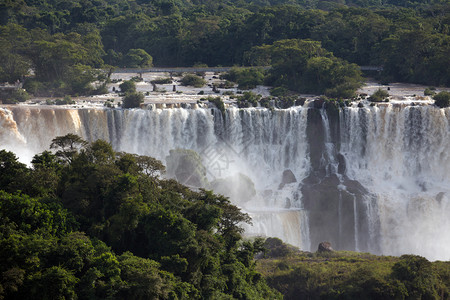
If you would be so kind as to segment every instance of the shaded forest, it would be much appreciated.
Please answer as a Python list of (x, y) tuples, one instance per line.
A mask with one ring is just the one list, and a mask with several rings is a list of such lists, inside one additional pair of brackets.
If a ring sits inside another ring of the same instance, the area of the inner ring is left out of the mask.
[(254, 254), (263, 250), (263, 240), (243, 240), (241, 223), (250, 222), (249, 216), (243, 213), (226, 198), (204, 190), (193, 191), (175, 181), (159, 177), (166, 170), (160, 161), (150, 157), (114, 152), (109, 144), (101, 140), (91, 143), (85, 142), (75, 134), (54, 138), (51, 147), (55, 153), (47, 151), (34, 156), (31, 168), (19, 162), (13, 153), (0, 149), (0, 299), (279, 299), (282, 295), (267, 286), (262, 276), (255, 269)]
[[(450, 23), (450, 5), (448, 1), (287, 1), (192, 1), (172, 0), (150, 1), (98, 0), (94, 1), (80, 0), (75, 1), (59, 0), (21, 0), (17, 1), (3, 1), (0, 5), (0, 80), (13, 82), (24, 77), (30, 68), (34, 70), (37, 80), (27, 87), (30, 92), (57, 87), (80, 93), (91, 92), (87, 82), (102, 81), (106, 75), (96, 74), (95, 69), (107, 67), (190, 66), (196, 65), (229, 66), (271, 65), (295, 57), (298, 44), (292, 43), (285, 49), (277, 52), (277, 57), (269, 59), (266, 50), (288, 45), (290, 40), (308, 40), (315, 41), (335, 58), (360, 65), (383, 66), (382, 80), (420, 83), (430, 85), (449, 85), (450, 51), (449, 27)], [(315, 61), (313, 68), (326, 74), (334, 59)], [(280, 74), (295, 82), (296, 78), (287, 72)]]

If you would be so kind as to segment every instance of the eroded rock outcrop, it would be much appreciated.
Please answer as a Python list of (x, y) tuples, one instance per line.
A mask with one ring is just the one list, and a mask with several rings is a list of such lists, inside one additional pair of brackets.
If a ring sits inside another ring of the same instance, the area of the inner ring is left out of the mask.
[(289, 169), (283, 171), (282, 178), (281, 182), (279, 186), (279, 189), (281, 189), (287, 184), (293, 183), (297, 182), (297, 180), (295, 176), (291, 170)]
[(332, 252), (335, 250), (332, 247), (330, 242), (322, 242), (320, 243), (319, 243), (317, 252)]

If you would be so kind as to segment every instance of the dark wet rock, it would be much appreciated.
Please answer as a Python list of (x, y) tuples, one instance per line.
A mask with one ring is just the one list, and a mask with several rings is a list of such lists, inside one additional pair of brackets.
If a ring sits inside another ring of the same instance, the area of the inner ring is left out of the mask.
[(445, 195), (445, 194), (444, 192), (440, 192), (435, 196), (437, 197), (435, 197), (438, 202), (441, 203)]
[(306, 101), (306, 98), (302, 98), (304, 97), (301, 98), (296, 100), (295, 103), (296, 106), (303, 106)]
[[(309, 214), (310, 246), (316, 245), (325, 239), (340, 249), (345, 250), (356, 250), (365, 251), (376, 248), (377, 238), (376, 236), (369, 238), (369, 224), (366, 217), (367, 213), (368, 202), (375, 201), (368, 191), (357, 181), (348, 179), (345, 175), (340, 177), (335, 174), (323, 177), (319, 176), (310, 176), (305, 179), (301, 188), (303, 205)], [(376, 209), (374, 204), (372, 209)]]
[(314, 99), (313, 106), (314, 108), (319, 109), (323, 108), (324, 104), (327, 101), (324, 99), (316, 99), (315, 101)]
[(295, 176), (291, 170), (289, 169), (285, 170), (284, 169), (282, 176), (282, 180), (279, 186), (279, 189), (281, 189), (287, 184), (293, 183), (297, 182), (297, 180)]
[(285, 257), (291, 253), (299, 252), (299, 249), (291, 245), (284, 243), (281, 239), (274, 237), (269, 237), (265, 240), (264, 244), (264, 248), (266, 249), (265, 257), (268, 258), (272, 258)]
[(195, 151), (184, 149), (176, 149), (170, 151), (170, 155), (166, 157), (167, 167), (167, 176), (175, 179), (181, 183), (189, 186), (198, 187), (208, 187), (208, 182), (206, 178), (206, 169), (203, 165), (200, 157)]
[[(339, 147), (337, 146), (331, 153), (338, 164), (336, 174), (330, 174), (329, 165), (334, 161), (327, 159), (329, 154), (325, 146), (328, 142), (340, 146), (340, 114), (326, 110), (328, 118), (324, 121), (322, 109), (308, 109), (308, 121), (306, 133), (309, 146), (310, 166), (310, 174), (299, 183), (302, 206), (308, 213), (310, 240), (311, 249), (324, 240), (333, 244), (336, 248), (344, 250), (375, 251), (379, 248), (379, 223), (375, 196), (371, 194), (357, 181), (351, 180), (345, 175), (347, 170), (345, 157), (339, 153)], [(368, 208), (373, 217), (370, 224), (367, 218)], [(325, 133), (328, 129), (330, 138), (326, 141), (327, 137)], [(315, 107), (321, 106), (317, 103)]]
[(291, 208), (291, 201), (288, 197), (287, 199), (286, 197), (285, 202), (284, 208), (287, 209)]
[(256, 194), (255, 186), (252, 180), (247, 176), (241, 173), (236, 174), (236, 175), (224, 178), (217, 179), (211, 182), (211, 186), (214, 192), (221, 194), (228, 197), (234, 201), (240, 204), (247, 202), (253, 198)]
[(359, 102), (357, 106), (360, 108), (363, 108), (364, 106), (365, 105), (361, 102)]
[(338, 173), (341, 174), (345, 174), (346, 170), (346, 165), (345, 158), (340, 152), (338, 155), (337, 153), (338, 169)]
[(324, 138), (325, 134), (321, 115), (319, 109), (309, 109), (308, 112), (308, 121), (306, 131), (308, 141), (309, 145), (309, 154), (310, 158), (311, 170), (315, 170), (315, 172), (320, 173), (325, 176), (325, 172), (324, 168), (321, 168), (322, 156), (325, 149)]
[(331, 247), (331, 243), (327, 242), (321, 242), (318, 247), (318, 252), (331, 252), (335, 250)]

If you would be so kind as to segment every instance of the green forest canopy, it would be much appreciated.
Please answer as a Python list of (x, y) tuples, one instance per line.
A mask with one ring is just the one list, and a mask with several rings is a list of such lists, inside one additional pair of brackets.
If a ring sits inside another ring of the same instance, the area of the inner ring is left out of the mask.
[(226, 198), (205, 190), (193, 191), (175, 181), (159, 178), (166, 168), (157, 159), (113, 151), (111, 145), (101, 140), (88, 144), (78, 136), (70, 134), (54, 139), (51, 146), (55, 153), (46, 151), (34, 157), (30, 168), (19, 162), (13, 153), (0, 149), (0, 271), (0, 299), (257, 299), (280, 299), (281, 295), (267, 286), (264, 280), (255, 270), (254, 254), (262, 249), (261, 240), (243, 241), (241, 224), (251, 220)]
[[(372, 0), (348, 1), (307, 1), (303, 0), (275, 1), (266, 0), (254, 1), (190, 1), (186, 0), (134, 1), (117, 0), (113, 1), (22, 0), (18, 1), (3, 1), (0, 7), (0, 80), (13, 82), (27, 74), (30, 67), (35, 71), (36, 80), (27, 86), (33, 92), (55, 89), (67, 93), (92, 93), (92, 87), (85, 83), (104, 78), (105, 74), (99, 74), (95, 70), (106, 65), (123, 67), (166, 66), (190, 66), (201, 63), (211, 66), (247, 65), (263, 61), (265, 57), (255, 57), (255, 50), (266, 45), (275, 45), (283, 40), (308, 40), (320, 42), (323, 48), (339, 59), (360, 65), (370, 65), (383, 66), (385, 82), (390, 80), (436, 85), (450, 85), (449, 71), (450, 67), (450, 5), (449, 1), (376, 1)], [(315, 66), (325, 66), (333, 62), (323, 60), (314, 62)], [(295, 82), (296, 78), (287, 78), (288, 82)]]

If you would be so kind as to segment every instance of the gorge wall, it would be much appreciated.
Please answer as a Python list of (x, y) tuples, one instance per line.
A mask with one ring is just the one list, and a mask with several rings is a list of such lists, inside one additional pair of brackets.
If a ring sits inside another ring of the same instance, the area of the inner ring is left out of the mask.
[[(54, 137), (73, 132), (90, 141), (101, 139), (109, 141), (116, 150), (154, 156), (170, 166), (168, 174), (187, 184), (201, 186), (229, 196), (232, 201), (253, 217), (253, 226), (246, 226), (247, 235), (276, 236), (305, 250), (315, 251), (319, 241), (330, 241), (335, 249), (365, 251), (395, 255), (411, 253), (425, 256), (430, 259), (450, 260), (450, 124), (450, 109), (439, 109), (433, 106), (417, 106), (394, 104), (373, 107), (317, 108), (306, 106), (280, 110), (230, 108), (224, 112), (208, 109), (169, 109), (123, 110), (86, 108), (82, 109), (22, 106), (0, 107), (0, 147), (15, 152), (23, 162), (29, 162), (33, 155), (47, 149)], [(198, 165), (185, 163), (177, 149), (190, 149), (197, 153)], [(192, 180), (200, 175), (201, 180)]]

